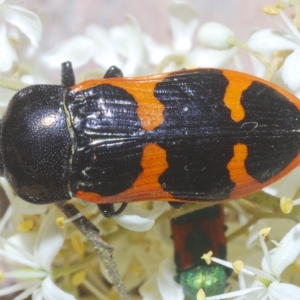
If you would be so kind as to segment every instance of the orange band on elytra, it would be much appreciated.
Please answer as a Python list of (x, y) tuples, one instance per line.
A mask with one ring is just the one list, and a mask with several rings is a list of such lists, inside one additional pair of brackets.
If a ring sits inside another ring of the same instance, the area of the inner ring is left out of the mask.
[(155, 75), (146, 77), (128, 78), (108, 78), (93, 80), (89, 80), (77, 85), (73, 86), (71, 89), (76, 92), (78, 90), (84, 90), (100, 84), (109, 84), (113, 86), (121, 88), (125, 90), (134, 97), (134, 100), (138, 103), (137, 114), (141, 122), (142, 128), (146, 130), (153, 130), (164, 122), (164, 117), (163, 113), (165, 107), (154, 95), (154, 91), (157, 83), (164, 79), (167, 75), (166, 73), (161, 75)]

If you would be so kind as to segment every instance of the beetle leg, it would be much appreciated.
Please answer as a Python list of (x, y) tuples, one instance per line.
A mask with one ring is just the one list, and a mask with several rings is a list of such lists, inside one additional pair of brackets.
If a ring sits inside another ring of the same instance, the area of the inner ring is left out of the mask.
[(175, 209), (177, 209), (181, 208), (184, 204), (184, 202), (177, 202), (171, 201), (173, 202), (170, 201), (168, 202), (171, 207)]
[(61, 70), (61, 84), (66, 87), (70, 87), (74, 85), (75, 85), (75, 79), (74, 72), (72, 67), (72, 63), (68, 61), (61, 64), (62, 69)]
[(113, 204), (98, 204), (98, 207), (100, 211), (103, 215), (103, 216), (108, 218), (119, 215), (120, 214), (123, 212), (127, 205), (127, 203), (122, 203), (122, 204), (118, 210), (116, 212)]
[(105, 73), (103, 78), (110, 78), (119, 77), (123, 77), (123, 73), (122, 72), (119, 68), (115, 66), (111, 66), (106, 72), (107, 73)]

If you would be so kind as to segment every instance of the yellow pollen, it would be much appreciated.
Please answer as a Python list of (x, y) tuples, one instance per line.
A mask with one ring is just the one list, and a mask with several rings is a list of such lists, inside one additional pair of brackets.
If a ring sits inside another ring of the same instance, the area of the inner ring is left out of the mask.
[(268, 6), (264, 6), (262, 10), (263, 10), (263, 12), (271, 16), (274, 16), (279, 14), (280, 10), (279, 8), (275, 7), (276, 6), (266, 5)]
[(62, 230), (65, 226), (65, 218), (64, 217), (60, 217), (56, 219), (56, 222), (57, 226), (61, 228)]
[(143, 274), (143, 269), (142, 269), (140, 264), (137, 261), (133, 263), (131, 267), (132, 270), (134, 275), (138, 277), (138, 276), (142, 276)]
[(0, 282), (2, 282), (4, 277), (3, 269), (2, 271), (0, 268)]
[(239, 260), (238, 260), (232, 263), (232, 265), (233, 269), (236, 274), (240, 274), (240, 273), (244, 267), (244, 265), (243, 261)]
[(112, 300), (118, 300), (119, 298), (119, 297), (115, 290), (111, 289), (107, 292), (107, 297)]
[(203, 289), (200, 289), (198, 292), (196, 298), (197, 296), (197, 300), (205, 300), (206, 298), (205, 291), (204, 293)]
[(292, 211), (294, 203), (293, 205), (293, 203), (292, 199), (286, 197), (282, 197), (280, 200), (280, 207), (281, 209), (284, 214), (288, 214)]
[(30, 219), (27, 219), (25, 220), (18, 225), (17, 229), (22, 232), (26, 232), (30, 231), (33, 227), (34, 225), (34, 221)]
[(284, 9), (285, 7), (285, 5), (281, 2), (279, 2), (275, 4), (275, 7), (279, 9)]
[(293, 272), (298, 273), (300, 273), (300, 263), (298, 262), (294, 262), (291, 266)]
[(73, 235), (71, 239), (71, 243), (76, 252), (80, 255), (83, 256), (84, 252), (85, 252), (85, 246), (84, 241), (83, 243), (79, 235)]
[(265, 238), (269, 233), (271, 231), (271, 227), (267, 227), (267, 228), (262, 229), (259, 231), (259, 235), (261, 235)]
[(202, 255), (204, 256), (200, 257), (205, 260), (205, 262), (209, 265), (211, 262), (211, 258), (213, 254), (213, 253), (214, 252), (210, 251), (207, 253)]
[(85, 279), (86, 275), (86, 271), (84, 270), (82, 270), (77, 272), (72, 276), (71, 281), (72, 285), (74, 286), (78, 286), (82, 284)]

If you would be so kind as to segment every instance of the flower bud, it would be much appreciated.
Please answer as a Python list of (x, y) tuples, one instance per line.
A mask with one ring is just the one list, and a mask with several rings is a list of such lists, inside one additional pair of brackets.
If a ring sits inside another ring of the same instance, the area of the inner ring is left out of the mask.
[(199, 28), (197, 35), (198, 40), (202, 43), (201, 44), (209, 48), (220, 50), (228, 49), (232, 47), (227, 41), (228, 37), (233, 36), (234, 36), (234, 34), (230, 29), (223, 25), (215, 22), (208, 22)]

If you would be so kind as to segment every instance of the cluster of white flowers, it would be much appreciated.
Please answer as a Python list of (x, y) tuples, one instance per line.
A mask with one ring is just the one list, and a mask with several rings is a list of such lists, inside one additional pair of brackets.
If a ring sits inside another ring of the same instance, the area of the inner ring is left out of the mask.
[[(143, 33), (134, 17), (127, 15), (123, 23), (110, 29), (103, 28), (96, 24), (89, 25), (83, 33), (70, 37), (40, 56), (25, 73), (18, 69), (22, 62), (22, 57), (34, 53), (32, 46), (37, 48), (41, 35), (41, 22), (37, 15), (21, 7), (9, 4), (4, 0), (0, 0), (0, 72), (7, 76), (19, 75), (19, 79), (26, 83), (38, 83), (44, 78), (38, 71), (40, 63), (45, 68), (59, 68), (62, 62), (71, 60), (75, 69), (85, 65), (91, 61), (99, 67), (99, 77), (112, 65), (117, 65), (128, 76), (135, 76), (194, 67), (209, 67), (243, 69), (238, 53), (241, 49), (248, 52), (253, 62), (254, 74), (272, 80), (300, 96), (300, 73), (297, 67), (300, 62), (300, 34), (296, 24), (300, 24), (300, 1), (286, 1), (275, 7), (266, 9), (266, 13), (273, 14), (278, 29), (262, 29), (251, 34), (247, 43), (238, 40), (232, 30), (220, 24), (211, 22), (198, 27), (198, 16), (188, 0), (173, 0), (169, 6), (170, 25), (173, 38), (171, 45), (160, 44), (151, 37)], [(31, 295), (34, 300), (80, 299), (82, 290), (98, 299), (112, 299), (116, 296), (110, 286), (107, 273), (84, 238), (79, 235), (73, 225), (68, 223), (64, 229), (59, 228), (54, 221), (63, 215), (55, 205), (37, 206), (27, 203), (15, 196), (5, 180), (0, 181), (10, 203), (0, 222), (0, 282), (0, 297), (17, 293), (14, 299), (24, 299)], [(88, 216), (99, 228), (105, 240), (115, 248), (114, 256), (124, 282), (133, 299), (184, 299), (183, 289), (174, 281), (175, 269), (168, 217), (155, 221), (166, 212), (169, 206), (164, 202), (130, 204), (120, 216), (108, 220), (97, 214), (93, 204)], [(282, 283), (279, 278), (284, 269), (292, 263), (300, 269), (296, 259), (300, 252), (300, 228), (296, 224), (272, 251), (268, 251), (261, 235), (257, 235), (256, 225), (250, 229), (249, 240), (243, 239), (245, 248), (259, 236), (263, 251), (262, 269), (246, 266), (241, 266), (239, 278), (240, 286), (238, 291), (205, 299), (224, 299), (230, 297), (237, 299), (299, 299), (300, 288), (290, 283)], [(296, 198), (299, 187), (299, 168), (289, 175), (264, 191), (276, 196)], [(293, 22), (283, 11), (284, 4), (296, 9)], [(16, 28), (29, 39), (25, 47)], [(233, 265), (213, 258), (213, 260), (229, 267)], [(9, 100), (2, 93), (2, 106)], [(234, 251), (230, 256), (250, 253)], [(204, 299), (205, 295), (199, 291), (197, 299)], [(82, 210), (87, 204), (77, 201)], [(235, 222), (237, 226), (248, 222), (240, 219), (241, 223)], [(82, 77), (86, 78), (90, 76), (87, 71)], [(243, 209), (237, 205), (237, 212)], [(0, 78), (0, 86), (5, 87)], [(244, 274), (253, 280), (245, 279)]]

